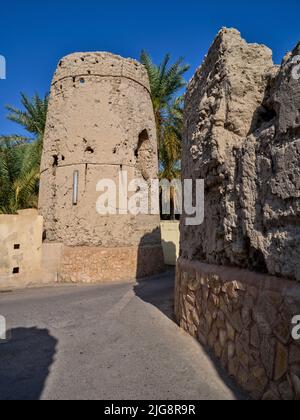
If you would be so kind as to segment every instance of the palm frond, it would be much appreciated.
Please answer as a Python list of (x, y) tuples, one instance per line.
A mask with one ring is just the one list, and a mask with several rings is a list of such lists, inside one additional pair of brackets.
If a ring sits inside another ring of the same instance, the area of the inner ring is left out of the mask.
[[(147, 70), (150, 84), (152, 101), (156, 120), (158, 141), (159, 163), (160, 168), (159, 175), (160, 179), (166, 179), (170, 181), (180, 178), (181, 174), (181, 163), (180, 163), (182, 147), (183, 119), (183, 97), (179, 95), (181, 90), (186, 86), (184, 75), (188, 71), (190, 66), (184, 63), (184, 59), (181, 57), (172, 64), (169, 63), (171, 59), (170, 54), (166, 54), (162, 62), (158, 65), (154, 64), (148, 52), (142, 51), (141, 57), (141, 61)], [(174, 204), (176, 200), (174, 191), (171, 191), (171, 199)]]
[(48, 95), (41, 99), (36, 93), (31, 100), (26, 94), (21, 94), (21, 102), (24, 109), (20, 110), (10, 105), (6, 107), (9, 112), (7, 118), (11, 121), (15, 122), (27, 130), (33, 137), (27, 137), (18, 135), (4, 136), (0, 136), (0, 213), (15, 213), (21, 209), (37, 206), (39, 171), (44, 133), (46, 121), (48, 102)]

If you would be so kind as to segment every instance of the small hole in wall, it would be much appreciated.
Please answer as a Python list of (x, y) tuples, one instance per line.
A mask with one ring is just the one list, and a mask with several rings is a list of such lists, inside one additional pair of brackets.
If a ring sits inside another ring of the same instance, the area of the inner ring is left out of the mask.
[(94, 149), (89, 146), (85, 149), (86, 154), (87, 153), (93, 154), (94, 153)]
[(14, 250), (19, 250), (20, 248), (20, 244), (15, 244), (14, 246)]
[(62, 157), (62, 161), (65, 161), (65, 156), (62, 155), (61, 159)]
[(84, 57), (82, 57), (81, 60), (83, 63), (85, 61)]
[(58, 156), (57, 155), (53, 155), (53, 167), (58, 166)]
[(261, 115), (262, 120), (265, 122), (269, 122), (271, 121), (275, 118), (277, 114), (275, 110), (273, 109), (265, 109), (265, 113), (264, 111)]
[(73, 77), (73, 83), (77, 82), (76, 81), (76, 77)]
[(84, 78), (80, 78), (80, 83), (83, 84), (85, 83), (85, 79)]
[(88, 69), (88, 74), (91, 75), (91, 71), (89, 70)]
[(14, 269), (13, 267), (13, 274), (19, 274), (20, 271), (19, 267), (15, 267)]

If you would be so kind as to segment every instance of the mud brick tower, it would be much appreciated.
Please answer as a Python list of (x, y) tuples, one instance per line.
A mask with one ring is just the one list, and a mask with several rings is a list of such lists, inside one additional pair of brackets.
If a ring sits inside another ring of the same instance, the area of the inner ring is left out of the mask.
[(155, 119), (150, 95), (148, 76), (143, 66), (136, 61), (119, 57), (109, 53), (76, 53), (62, 59), (55, 74), (52, 84), (42, 159), (39, 207), (40, 214), (44, 216), (45, 243), (59, 247), (59, 278), (63, 281), (85, 282), (116, 281), (150, 275), (161, 271), (163, 266), (159, 215), (142, 215), (134, 216), (130, 214), (101, 215), (96, 212), (96, 202), (100, 195), (97, 191), (97, 183), (102, 179), (115, 180), (118, 191), (120, 171), (127, 171), (128, 183), (133, 179), (142, 178), (148, 181), (157, 177), (158, 168), (157, 145)]

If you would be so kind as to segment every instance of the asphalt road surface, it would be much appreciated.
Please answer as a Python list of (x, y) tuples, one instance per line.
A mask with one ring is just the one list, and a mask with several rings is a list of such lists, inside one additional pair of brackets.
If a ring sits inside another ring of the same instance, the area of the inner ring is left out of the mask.
[(9, 342), (0, 344), (0, 399), (61, 400), (103, 399), (114, 400), (231, 400), (243, 398), (226, 375), (198, 343), (178, 327), (172, 319), (174, 275), (171, 273), (139, 283), (89, 286), (59, 286), (0, 293), (0, 315), (5, 316), (10, 330)]

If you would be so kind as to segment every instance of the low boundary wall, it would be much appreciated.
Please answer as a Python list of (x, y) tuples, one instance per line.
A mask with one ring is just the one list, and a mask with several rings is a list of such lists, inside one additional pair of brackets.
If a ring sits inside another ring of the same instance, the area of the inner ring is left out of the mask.
[(273, 400), (281, 399), (286, 400), (300, 399), (300, 340), (296, 341), (292, 338), (292, 321), (295, 316), (300, 315), (300, 284), (296, 282), (258, 274), (245, 270), (210, 265), (190, 261), (180, 258), (177, 265), (176, 294), (175, 310), (177, 320), (181, 327), (213, 352), (219, 358), (222, 365), (236, 380), (239, 385), (256, 399)]
[(20, 211), (18, 215), (0, 215), (0, 288), (8, 288), (14, 286), (22, 287), (37, 281), (41, 281), (42, 241), (43, 231), (43, 218), (38, 215), (37, 211), (31, 210)]

